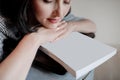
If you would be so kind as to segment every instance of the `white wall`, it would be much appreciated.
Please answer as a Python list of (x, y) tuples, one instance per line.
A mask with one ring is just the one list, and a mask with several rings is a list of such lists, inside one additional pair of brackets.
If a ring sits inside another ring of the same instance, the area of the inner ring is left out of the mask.
[(76, 15), (80, 17), (83, 17), (88, 18), (92, 20), (96, 23), (97, 27), (96, 38), (97, 39), (103, 42), (110, 44), (120, 44), (120, 34), (119, 36), (120, 32), (120, 0), (72, 0), (72, 12)]

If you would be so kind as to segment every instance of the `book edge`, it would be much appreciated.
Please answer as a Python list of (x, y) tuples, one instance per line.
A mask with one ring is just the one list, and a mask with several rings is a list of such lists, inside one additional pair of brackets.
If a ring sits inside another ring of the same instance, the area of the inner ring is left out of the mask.
[(76, 71), (70, 67), (60, 59), (57, 57), (51, 52), (47, 49), (42, 46), (41, 45), (40, 50), (41, 50), (46, 54), (56, 61), (61, 65), (70, 73), (76, 78), (77, 76), (76, 75)]
[[(76, 77), (74, 78), (78, 79), (82, 76), (83, 76), (89, 72), (89, 71), (94, 69), (102, 64), (111, 58), (117, 53), (117, 49), (114, 48), (113, 52), (109, 55), (107, 55), (99, 60), (95, 61), (96, 62), (89, 65), (90, 66), (85, 67), (81, 70), (78, 70), (76, 73)], [(98, 63), (99, 63), (99, 64), (98, 65)], [(84, 72), (84, 73), (83, 74), (83, 72)]]

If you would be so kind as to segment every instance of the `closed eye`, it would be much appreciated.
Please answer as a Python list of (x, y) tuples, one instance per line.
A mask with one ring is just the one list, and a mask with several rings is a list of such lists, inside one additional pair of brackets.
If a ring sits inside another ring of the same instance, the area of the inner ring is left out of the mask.
[(64, 0), (65, 5), (66, 4), (70, 4), (70, 0)]
[(50, 3), (54, 0), (42, 0), (46, 3)]

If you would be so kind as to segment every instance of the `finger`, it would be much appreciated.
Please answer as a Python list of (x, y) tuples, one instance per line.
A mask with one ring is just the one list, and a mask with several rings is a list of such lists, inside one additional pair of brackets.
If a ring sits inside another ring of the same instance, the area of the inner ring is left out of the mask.
[(66, 37), (64, 36), (66, 35), (60, 35), (60, 36), (56, 38), (53, 42), (59, 41), (60, 40)]
[(67, 22), (65, 21), (63, 21), (59, 23), (58, 26), (59, 27), (65, 23)]
[(54, 39), (51, 39), (53, 40), (49, 42), (54, 42), (59, 36), (66, 32), (66, 31), (65, 27), (64, 29), (62, 29), (54, 33)]
[(53, 42), (55, 42), (64, 38), (67, 36), (67, 32), (66, 31), (68, 30), (66, 30), (58, 36), (57, 35), (56, 40), (55, 38)]
[(67, 24), (65, 21), (64, 23), (63, 23), (57, 27), (57, 31), (58, 30), (64, 29)]
[(59, 25), (66, 22), (67, 21), (61, 21), (59, 24)]

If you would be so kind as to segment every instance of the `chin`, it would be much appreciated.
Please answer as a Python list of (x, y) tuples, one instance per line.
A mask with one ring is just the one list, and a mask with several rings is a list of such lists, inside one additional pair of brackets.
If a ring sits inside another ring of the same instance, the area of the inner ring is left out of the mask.
[(59, 23), (53, 24), (52, 23), (50, 24), (45, 25), (46, 27), (47, 28), (52, 29), (53, 28), (57, 28), (58, 24)]

